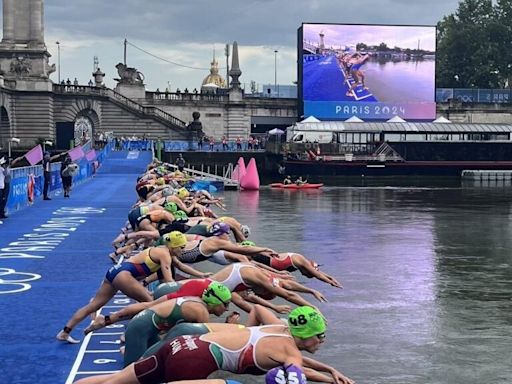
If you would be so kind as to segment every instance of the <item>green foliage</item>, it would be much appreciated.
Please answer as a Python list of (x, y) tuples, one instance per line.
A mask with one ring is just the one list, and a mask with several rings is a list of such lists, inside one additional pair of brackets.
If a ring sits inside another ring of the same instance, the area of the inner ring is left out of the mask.
[(489, 88), (501, 88), (510, 86), (508, 79), (512, 79), (512, 2), (508, 0), (498, 0), (494, 6), (491, 0), (463, 0), (455, 13), (444, 17), (438, 24), (437, 49), (437, 87), (445, 87), (468, 88), (472, 87)]

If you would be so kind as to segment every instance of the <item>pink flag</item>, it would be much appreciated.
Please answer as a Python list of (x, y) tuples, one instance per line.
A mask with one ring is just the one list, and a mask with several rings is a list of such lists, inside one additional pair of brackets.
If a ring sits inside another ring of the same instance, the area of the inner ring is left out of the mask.
[(42, 160), (43, 159), (43, 155), (42, 146), (39, 144), (33, 148), (28, 152), (24, 155), (27, 160), (32, 166), (36, 164)]
[(69, 155), (72, 161), (78, 160), (79, 159), (85, 156), (85, 154), (81, 146), (78, 146), (68, 151), (68, 155)]
[(88, 161), (91, 161), (95, 159), (96, 157), (96, 153), (94, 149), (92, 149), (92, 150), (86, 153), (85, 156)]

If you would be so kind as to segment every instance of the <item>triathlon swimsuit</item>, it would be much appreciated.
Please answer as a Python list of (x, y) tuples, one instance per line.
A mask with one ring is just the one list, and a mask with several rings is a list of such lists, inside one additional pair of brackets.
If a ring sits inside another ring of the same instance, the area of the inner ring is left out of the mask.
[[(291, 272), (299, 270), (303, 275), (309, 278), (314, 277), (305, 268), (296, 266), (293, 263), (293, 253), (287, 253), (286, 258), (278, 258), (266, 256), (267, 255), (256, 254), (252, 257), (254, 261), (258, 262), (271, 267), (277, 270), (281, 271), (285, 270)], [(318, 264), (314, 261), (308, 260), (308, 261), (314, 269), (318, 270), (319, 268)]]
[(193, 263), (203, 261), (208, 259), (211, 255), (212, 254), (204, 254), (201, 250), (201, 244), (203, 240), (199, 240), (199, 241), (195, 247), (189, 250), (183, 250), (179, 256), (178, 257), (179, 260), (185, 263)]
[[(187, 230), (191, 228), (191, 227), (180, 221), (176, 220), (169, 224), (164, 226), (163, 228), (159, 229), (159, 233), (161, 237), (162, 236), (173, 231), (178, 231), (184, 233), (186, 233)], [(157, 241), (163, 241), (161, 238)], [(159, 244), (159, 245), (163, 245), (163, 242)]]
[(138, 264), (128, 261), (116, 265), (110, 268), (105, 275), (105, 279), (112, 284), (115, 278), (120, 272), (124, 271), (128, 271), (135, 279), (140, 280), (159, 270), (161, 266), (151, 258), (150, 254), (151, 248), (147, 248), (147, 255), (143, 263)]
[[(204, 323), (189, 323), (183, 322), (179, 324), (170, 329), (162, 340), (148, 348), (142, 356), (142, 358), (148, 357), (156, 352), (164, 344), (168, 341), (173, 339), (179, 336), (188, 335), (200, 335), (208, 333), (213, 331)], [(238, 329), (242, 329), (246, 327), (243, 325), (238, 325)]]
[(137, 230), (139, 217), (143, 216), (149, 213), (149, 208), (144, 206), (142, 207), (135, 208), (130, 211), (128, 215), (128, 220), (131, 226), (134, 231)]
[(248, 328), (250, 334), (247, 343), (242, 347), (236, 350), (230, 350), (213, 341), (204, 340), (204, 335), (190, 335), (180, 336), (168, 341), (154, 354), (135, 363), (134, 368), (136, 376), (141, 384), (157, 383), (184, 380), (203, 379), (218, 370), (228, 371), (234, 373), (260, 375), (267, 371), (258, 365), (256, 358), (256, 350), (257, 344), (263, 337), (292, 337), (281, 333), (264, 333), (263, 329), (269, 327), (280, 327), (275, 325), (252, 327)]
[(181, 307), (186, 302), (194, 301), (204, 304), (201, 299), (194, 297), (183, 297), (177, 299), (175, 304), (171, 312), (168, 316), (160, 316), (151, 309), (146, 309), (135, 316), (128, 324), (125, 335), (126, 340), (124, 358), (124, 364), (126, 366), (139, 359), (148, 347), (160, 341), (158, 336), (161, 331), (167, 331), (177, 324), (184, 321)]

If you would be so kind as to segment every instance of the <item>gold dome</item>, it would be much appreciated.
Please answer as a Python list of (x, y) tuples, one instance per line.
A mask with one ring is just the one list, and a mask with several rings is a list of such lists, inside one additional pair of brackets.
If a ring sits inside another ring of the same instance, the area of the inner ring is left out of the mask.
[(203, 83), (202, 81), (202, 86), (214, 84), (219, 87), (222, 88), (226, 88), (226, 82), (224, 78), (220, 75), (219, 74), (218, 62), (216, 60), (214, 54), (213, 60), (211, 63), (210, 74), (204, 78)]

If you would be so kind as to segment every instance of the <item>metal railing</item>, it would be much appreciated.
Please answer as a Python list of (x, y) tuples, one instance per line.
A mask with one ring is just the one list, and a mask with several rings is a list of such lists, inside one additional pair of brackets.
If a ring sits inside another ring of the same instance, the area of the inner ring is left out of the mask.
[(109, 88), (89, 86), (71, 85), (63, 85), (53, 84), (53, 90), (55, 93), (66, 94), (76, 94), (100, 96), (107, 97), (114, 101), (116, 101), (121, 104), (140, 114), (153, 117), (165, 123), (173, 125), (180, 128), (186, 128), (186, 123), (178, 118), (158, 108), (152, 106), (148, 107), (142, 105)]
[(436, 102), (440, 103), (443, 102), (447, 102), (454, 100), (465, 103), (512, 103), (512, 89), (491, 89), (469, 88), (436, 88)]
[[(184, 168), (184, 172), (194, 177), (195, 178), (204, 180), (207, 179), (211, 179), (223, 182), (225, 186), (231, 187), (235, 187), (238, 189), (239, 185), (239, 181), (232, 179), (233, 169), (233, 165), (234, 164), (230, 163), (224, 166), (219, 166), (216, 164), (213, 166), (207, 165), (205, 168), (204, 164), (201, 165), (200, 170), (195, 168), (195, 166), (188, 164), (188, 166)], [(167, 166), (175, 170), (179, 169), (177, 165), (167, 163), (166, 166)]]

